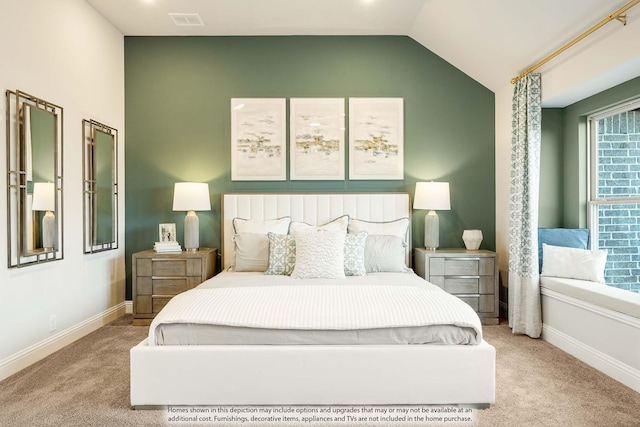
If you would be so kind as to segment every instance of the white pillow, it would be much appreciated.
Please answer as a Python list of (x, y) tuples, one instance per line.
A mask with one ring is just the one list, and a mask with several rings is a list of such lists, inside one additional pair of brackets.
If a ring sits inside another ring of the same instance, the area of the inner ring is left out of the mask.
[(365, 268), (367, 273), (380, 272), (405, 272), (408, 270), (405, 263), (406, 257), (406, 252), (405, 245), (400, 237), (393, 235), (369, 235), (366, 240), (365, 251)]
[(266, 235), (269, 232), (280, 234), (287, 234), (288, 232), (291, 221), (291, 217), (284, 217), (276, 219), (267, 220), (245, 219), (236, 217), (231, 220), (236, 234), (245, 233), (254, 233)]
[(269, 242), (267, 235), (254, 233), (240, 233), (233, 236), (233, 240), (236, 248), (235, 271), (242, 272), (254, 271), (263, 272), (267, 269), (268, 265), (269, 251)]
[(339, 232), (346, 233), (349, 220), (349, 215), (343, 215), (345, 216), (338, 217), (322, 225), (318, 226), (311, 225), (303, 222), (292, 221), (289, 229), (291, 234), (295, 234), (296, 232), (303, 231), (322, 230), (334, 232)]
[(345, 234), (319, 230), (321, 231), (298, 232), (294, 234), (296, 246), (296, 260), (294, 269), (291, 275), (292, 278), (316, 278), (345, 279), (344, 266), (344, 252)]
[(584, 280), (602, 283), (605, 283), (604, 272), (607, 259), (607, 250), (588, 250), (543, 244), (543, 255), (542, 276), (550, 276)]
[(402, 240), (405, 245), (408, 244), (408, 238), (409, 218), (400, 218), (395, 220), (386, 222), (373, 222), (354, 219), (349, 219), (348, 230), (349, 233), (357, 233), (363, 231), (367, 231), (369, 235), (392, 235), (397, 236)]

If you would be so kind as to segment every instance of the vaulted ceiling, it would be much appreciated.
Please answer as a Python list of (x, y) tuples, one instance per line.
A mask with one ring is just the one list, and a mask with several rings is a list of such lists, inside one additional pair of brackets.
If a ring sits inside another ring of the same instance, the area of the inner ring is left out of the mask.
[[(125, 35), (266, 35), (407, 35), (449, 62), (491, 90), (496, 91), (509, 84), (511, 78), (556, 50), (628, 3), (628, 0), (356, 0), (85, 0)], [(613, 20), (563, 54), (568, 56), (616, 31), (624, 31), (624, 25)], [(169, 14), (187, 14), (175, 18), (185, 23), (200, 19), (203, 25), (189, 26), (178, 26)], [(626, 13), (628, 22), (640, 19), (640, 4)], [(630, 70), (626, 75), (636, 76), (636, 70)], [(563, 103), (574, 102), (578, 99), (567, 98)]]

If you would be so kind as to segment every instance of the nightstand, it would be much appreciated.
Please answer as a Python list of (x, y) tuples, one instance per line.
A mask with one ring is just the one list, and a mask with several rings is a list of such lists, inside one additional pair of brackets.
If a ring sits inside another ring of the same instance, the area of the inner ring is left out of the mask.
[(427, 250), (423, 248), (415, 248), (414, 265), (417, 274), (433, 284), (458, 297), (471, 306), (478, 314), (483, 324), (490, 325), (495, 325), (499, 324), (498, 265), (498, 258), (497, 253), (485, 250), (472, 251), (464, 249), (453, 249)]
[(133, 325), (149, 325), (154, 317), (167, 303), (174, 296), (180, 293), (193, 288), (214, 275), (216, 270), (217, 249), (202, 248), (194, 252), (158, 253), (153, 250), (148, 250), (132, 254)]

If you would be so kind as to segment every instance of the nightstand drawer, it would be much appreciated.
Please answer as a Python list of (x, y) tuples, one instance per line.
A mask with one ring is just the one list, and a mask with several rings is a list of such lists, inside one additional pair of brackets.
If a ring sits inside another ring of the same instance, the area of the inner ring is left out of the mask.
[(479, 304), (479, 297), (475, 296), (460, 296), (459, 298), (466, 303), (471, 306), (474, 310), (474, 311), (478, 312)]
[(493, 295), (482, 295), (478, 296), (458, 296), (460, 299), (472, 307), (476, 312), (480, 314), (489, 313), (494, 313), (496, 308), (494, 301), (495, 299)]
[(152, 305), (153, 313), (157, 313), (158, 312), (169, 302), (171, 298), (169, 297), (153, 297), (152, 300)]
[(479, 294), (479, 278), (446, 278), (445, 276), (443, 289), (449, 293), (456, 294)]
[(202, 259), (157, 259), (147, 258), (145, 259), (137, 259), (137, 273), (138, 277), (152, 276), (159, 277), (173, 277), (196, 276), (202, 276)]
[(457, 294), (463, 294), (467, 293), (474, 294), (494, 294), (495, 290), (495, 280), (494, 276), (468, 277), (456, 277), (432, 276), (429, 281), (450, 293)]
[(456, 258), (433, 258), (429, 259), (430, 275), (459, 276), (475, 276), (494, 275), (495, 263), (494, 258), (485, 257), (481, 258), (467, 257), (460, 257)]
[(152, 285), (153, 291), (153, 295), (176, 295), (189, 289), (188, 282), (186, 278), (173, 278), (171, 279), (153, 279)]
[(479, 275), (479, 267), (480, 259), (453, 258), (444, 259), (444, 276), (467, 276), (471, 275), (475, 276)]

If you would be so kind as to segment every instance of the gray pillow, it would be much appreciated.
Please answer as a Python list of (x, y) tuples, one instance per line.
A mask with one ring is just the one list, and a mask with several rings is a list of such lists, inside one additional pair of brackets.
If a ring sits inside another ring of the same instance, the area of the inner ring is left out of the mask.
[(368, 235), (365, 247), (365, 268), (367, 273), (380, 272), (406, 272), (407, 268), (405, 262), (406, 255), (404, 242), (401, 238), (395, 235)]

